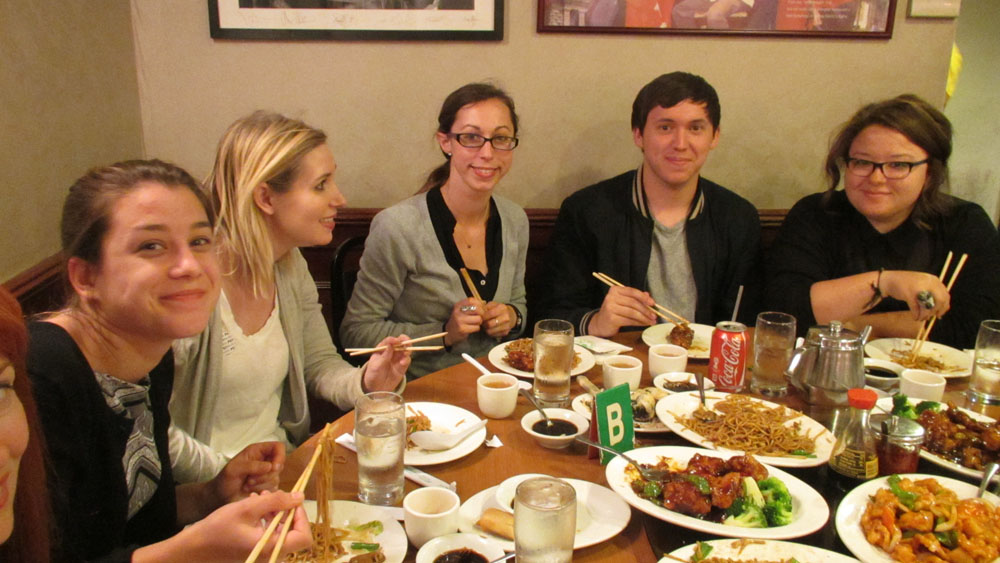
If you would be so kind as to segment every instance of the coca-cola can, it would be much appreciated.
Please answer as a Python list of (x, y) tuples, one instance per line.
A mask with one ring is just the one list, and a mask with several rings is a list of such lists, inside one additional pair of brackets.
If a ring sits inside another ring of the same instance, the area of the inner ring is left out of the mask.
[(709, 378), (714, 382), (716, 389), (720, 391), (733, 393), (741, 391), (745, 387), (747, 355), (748, 355), (746, 333), (747, 327), (742, 323), (730, 321), (718, 322), (714, 330), (712, 338), (708, 374)]

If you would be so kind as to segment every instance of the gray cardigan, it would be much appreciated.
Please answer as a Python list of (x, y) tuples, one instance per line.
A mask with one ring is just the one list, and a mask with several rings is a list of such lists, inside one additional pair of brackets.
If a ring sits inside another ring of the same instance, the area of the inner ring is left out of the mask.
[[(283, 387), (279, 423), (285, 429), (292, 444), (299, 444), (307, 438), (310, 421), (307, 402), (307, 391), (334, 403), (343, 410), (350, 410), (361, 393), (363, 368), (356, 368), (341, 358), (334, 347), (327, 325), (322, 315), (315, 284), (299, 251), (294, 250), (276, 264), (275, 278), (280, 320), (289, 349), (290, 359), (289, 371)], [(214, 477), (228, 459), (207, 445), (218, 422), (214, 415), (217, 403), (228, 398), (219, 396), (219, 375), (223, 359), (221, 318), (216, 308), (207, 327), (200, 335), (179, 340), (174, 342), (175, 372), (173, 393), (170, 402), (172, 425), (170, 431), (170, 448), (175, 478), (180, 482), (198, 482)]]
[[(341, 336), (345, 346), (356, 347), (372, 346), (386, 336), (403, 334), (418, 337), (442, 331), (454, 304), (466, 297), (459, 274), (448, 264), (435, 233), (426, 202), (426, 194), (418, 194), (378, 213), (373, 220), (360, 264), (360, 272), (341, 327)], [(494, 195), (502, 226), (503, 257), (500, 268), (498, 285), (493, 300), (517, 307), (523, 318), (527, 318), (524, 272), (528, 241), (528, 221), (523, 209), (507, 199)], [(463, 351), (475, 357), (484, 355), (499, 342), (480, 331), (452, 347), (450, 351), (414, 353), (408, 376), (417, 377), (461, 362)]]

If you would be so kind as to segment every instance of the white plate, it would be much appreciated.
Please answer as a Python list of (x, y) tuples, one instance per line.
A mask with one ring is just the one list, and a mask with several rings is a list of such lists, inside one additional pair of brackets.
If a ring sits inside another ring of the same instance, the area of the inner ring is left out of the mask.
[[(879, 489), (889, 487), (885, 484), (888, 476), (868, 481), (851, 490), (842, 500), (835, 515), (835, 523), (837, 532), (844, 545), (859, 559), (867, 563), (892, 563), (893, 559), (884, 551), (868, 542), (863, 533), (860, 522), (871, 496)], [(922, 474), (905, 474), (900, 476), (914, 480), (932, 478), (938, 481), (941, 485), (954, 491), (959, 499), (975, 497), (979, 486), (949, 478)], [(1000, 500), (994, 494), (986, 493), (983, 497), (996, 505)]]
[[(772, 561), (783, 560), (794, 558), (803, 563), (858, 563), (854, 558), (816, 547), (783, 541), (767, 540), (758, 540), (741, 546), (741, 540), (735, 539), (720, 539), (703, 542), (708, 544), (713, 548), (708, 557), (716, 557), (734, 561), (757, 561), (761, 560)], [(696, 544), (692, 544), (678, 549), (670, 553), (671, 556), (687, 561), (693, 556)], [(676, 563), (676, 561), (665, 557), (658, 563)]]
[[(399, 563), (403, 561), (408, 549), (408, 540), (403, 528), (385, 508), (344, 500), (334, 500), (329, 502), (334, 527), (345, 528), (349, 525), (358, 525), (374, 520), (382, 521), (383, 532), (373, 540), (380, 544), (387, 563)], [(313, 500), (304, 500), (303, 507), (310, 521), (315, 521), (318, 504)], [(334, 561), (338, 563), (348, 561), (351, 556), (345, 555)]]
[[(590, 482), (574, 479), (562, 478), (576, 489), (578, 504), (582, 503), (584, 507), (578, 507), (577, 531), (574, 543), (574, 550), (598, 544), (615, 536), (627, 526), (631, 516), (631, 509), (617, 494), (605, 487)], [(514, 542), (485, 532), (475, 526), (483, 511), (488, 508), (501, 508), (496, 499), (496, 487), (490, 487), (472, 496), (463, 503), (459, 512), (460, 528), (462, 532), (474, 533), (498, 541), (506, 551), (514, 551)]]
[[(656, 414), (664, 424), (678, 435), (702, 447), (714, 449), (727, 456), (738, 454), (743, 451), (715, 447), (712, 443), (700, 435), (684, 427), (674, 416), (688, 416), (700, 406), (698, 391), (668, 395), (656, 404)], [(801, 432), (809, 436), (816, 436), (815, 457), (774, 456), (754, 455), (760, 462), (774, 466), (798, 468), (805, 467), (813, 467), (825, 464), (829, 458), (836, 439), (823, 425), (803, 414), (786, 422), (787, 427), (798, 421), (801, 425)], [(706, 405), (711, 410), (714, 404), (726, 398), (730, 394), (714, 391), (706, 395)], [(754, 401), (772, 409), (780, 405), (750, 397)]]
[[(983, 471), (969, 468), (946, 459), (922, 448), (920, 452), (921, 457), (939, 466), (971, 478), (981, 480), (984, 474)], [(995, 420), (987, 416), (959, 407), (959, 410), (965, 413), (975, 420), (982, 422), (989, 423), (995, 422)], [(884, 412), (891, 412), (893, 405), (893, 399), (890, 397), (877, 400), (876, 406)], [(940, 403), (943, 410), (948, 408), (946, 403)], [(1000, 480), (1000, 475), (993, 477), (994, 482)], [(917, 400), (916, 405), (923, 401)], [(914, 404), (913, 400), (909, 400), (911, 404)]]
[[(606, 467), (606, 479), (612, 489), (634, 507), (661, 520), (694, 530), (721, 536), (761, 539), (787, 539), (805, 536), (823, 527), (829, 518), (829, 508), (822, 496), (805, 482), (780, 469), (765, 465), (770, 476), (777, 477), (786, 485), (792, 498), (793, 506), (793, 522), (785, 526), (766, 528), (742, 528), (703, 520), (672, 511), (638, 496), (632, 489), (625, 473), (625, 467), (629, 464), (617, 455)], [(679, 446), (655, 446), (635, 449), (625, 453), (640, 463), (655, 464), (662, 457), (670, 458), (684, 465), (696, 454), (727, 459), (731, 456), (711, 450)]]
[[(469, 411), (453, 405), (431, 402), (407, 402), (406, 406), (407, 416), (410, 416), (410, 410), (422, 412), (430, 418), (433, 431), (449, 433), (460, 425), (477, 422), (481, 419)], [(421, 466), (438, 464), (458, 459), (476, 450), (486, 439), (487, 431), (485, 427), (468, 436), (458, 444), (448, 450), (430, 451), (415, 447), (406, 450), (404, 457), (404, 464), (412, 466)]]
[[(520, 370), (510, 366), (505, 360), (506, 352), (505, 348), (509, 342), (504, 342), (491, 349), (488, 355), (488, 360), (498, 369), (504, 372), (520, 377), (534, 379), (534, 373)], [(575, 353), (579, 355), (580, 360), (576, 367), (571, 371), (571, 375), (575, 376), (586, 372), (595, 366), (596, 361), (594, 355), (583, 347), (578, 345), (574, 345)]]
[[(571, 405), (573, 410), (590, 420), (592, 396), (588, 393), (583, 393), (573, 398)], [(634, 421), (634, 431), (640, 433), (653, 433), (668, 432), (669, 430), (658, 418), (648, 422), (638, 422)]]
[(491, 561), (504, 555), (505, 553), (501, 545), (493, 540), (476, 534), (462, 533), (454, 533), (432, 539), (422, 546), (416, 556), (416, 563), (433, 563), (437, 557), (450, 551), (464, 548), (469, 549), (485, 557), (487, 561)]
[[(958, 378), (970, 375), (972, 371), (973, 357), (967, 353), (945, 345), (927, 341), (920, 347), (920, 355), (929, 357), (939, 361), (948, 366), (953, 366), (955, 370), (938, 372), (945, 378)], [(894, 358), (890, 353), (894, 350), (911, 350), (915, 340), (907, 338), (883, 338), (868, 342), (865, 346), (865, 352), (869, 357), (898, 363), (898, 359)]]
[[(687, 372), (667, 372), (656, 376), (653, 381), (655, 387), (669, 394), (674, 394), (676, 391), (671, 391), (667, 385), (668, 382), (687, 382), (697, 386), (697, 379), (694, 373)], [(715, 386), (714, 382), (706, 376), (703, 379), (703, 384), (706, 391), (713, 390)]]
[[(708, 359), (710, 354), (711, 339), (714, 327), (707, 325), (692, 323), (689, 325), (694, 331), (694, 336), (691, 347), (688, 351), (688, 359)], [(676, 324), (666, 322), (651, 326), (644, 330), (641, 336), (644, 343), (650, 346), (661, 344), (668, 343), (667, 337)]]

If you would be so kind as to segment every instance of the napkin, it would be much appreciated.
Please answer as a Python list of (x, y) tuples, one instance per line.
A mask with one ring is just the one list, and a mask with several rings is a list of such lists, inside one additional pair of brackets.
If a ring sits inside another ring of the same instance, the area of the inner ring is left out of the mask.
[[(457, 488), (456, 482), (448, 483), (425, 472), (415, 467), (409, 466), (404, 466), (404, 476), (414, 482), (422, 486), (435, 486), (447, 488), (455, 492)], [(345, 433), (336, 438), (335, 442), (356, 453), (356, 445), (352, 434)]]
[(603, 338), (590, 335), (579, 336), (574, 339), (575, 343), (594, 354), (596, 363), (603, 364), (605, 358), (632, 350), (631, 347)]

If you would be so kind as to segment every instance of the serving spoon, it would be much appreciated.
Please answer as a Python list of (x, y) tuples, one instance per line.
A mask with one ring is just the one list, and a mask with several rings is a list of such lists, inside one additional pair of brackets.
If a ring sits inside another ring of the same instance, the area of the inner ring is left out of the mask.
[(459, 443), (469, 435), (485, 426), (487, 421), (484, 419), (463, 427), (455, 433), (445, 433), (434, 431), (419, 431), (411, 433), (408, 438), (412, 442), (424, 450), (435, 451), (450, 449)]
[(551, 427), (553, 423), (544, 410), (536, 401), (532, 394), (524, 388), (519, 389), (519, 393), (526, 397), (531, 403), (540, 413), (546, 422), (548, 427)]
[(470, 355), (467, 353), (462, 353), (461, 356), (469, 363), (478, 369), (482, 374), (487, 375), (491, 374), (492, 372)]
[(663, 481), (669, 473), (669, 470), (647, 468), (641, 465), (626, 454), (588, 439), (577, 435), (576, 440), (588, 445), (621, 457), (638, 470), (644, 479), (648, 481)]
[(984, 475), (979, 486), (977, 494), (977, 498), (982, 498), (992, 479), (996, 474), (1000, 467), (996, 462), (992, 462), (985, 467), (984, 471)]

